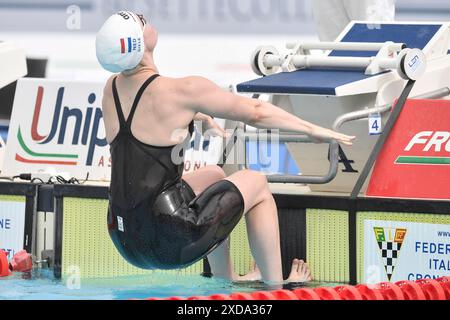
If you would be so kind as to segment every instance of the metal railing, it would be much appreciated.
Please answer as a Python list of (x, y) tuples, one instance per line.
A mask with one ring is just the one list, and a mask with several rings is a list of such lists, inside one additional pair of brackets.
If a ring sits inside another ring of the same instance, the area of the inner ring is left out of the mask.
[[(325, 175), (297, 175), (275, 174), (267, 175), (268, 181), (274, 183), (285, 183), (308, 184), (325, 184), (333, 180), (337, 176), (339, 157), (339, 145), (336, 140), (332, 140), (323, 143), (327, 143), (330, 145), (329, 152), (329, 159), (330, 165), (328, 171)], [(277, 136), (278, 142), (288, 143), (286, 142), (303, 143), (315, 143), (309, 136), (296, 134), (282, 133)], [(262, 135), (258, 129), (256, 132), (245, 132), (237, 137), (244, 142), (245, 161), (247, 161), (246, 148), (245, 143), (249, 140), (258, 140)], [(248, 169), (247, 163), (239, 165), (239, 170)]]
[[(339, 144), (334, 140), (326, 142), (330, 145), (329, 152), (329, 161), (330, 163), (328, 171), (325, 175), (295, 175), (275, 174), (267, 175), (268, 181), (274, 183), (286, 183), (309, 184), (325, 184), (333, 180), (337, 175), (339, 159)], [(392, 108), (392, 104), (385, 105), (352, 112), (341, 115), (335, 121), (333, 125), (333, 130), (338, 131), (344, 123), (368, 118), (370, 114), (377, 113), (383, 114), (388, 112)], [(240, 123), (237, 128), (242, 130), (243, 134), (238, 135), (238, 139), (244, 142), (245, 163), (239, 165), (239, 170), (248, 169), (247, 162), (246, 146), (245, 143), (249, 140), (258, 140), (262, 131), (258, 130), (254, 132), (246, 132), (244, 124)], [(285, 143), (315, 143), (309, 136), (296, 134), (284, 133), (278, 134), (278, 141)], [(444, 97), (450, 95), (450, 90), (447, 86), (412, 98), (413, 99), (435, 99)]]

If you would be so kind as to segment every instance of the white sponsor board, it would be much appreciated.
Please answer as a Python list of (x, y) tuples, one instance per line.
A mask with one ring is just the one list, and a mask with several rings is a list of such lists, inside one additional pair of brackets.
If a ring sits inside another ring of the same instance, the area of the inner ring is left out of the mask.
[[(19, 80), (16, 91), (13, 109), (9, 129), (7, 147), (2, 170), (2, 174), (12, 176), (25, 173), (55, 172), (79, 179), (85, 179), (89, 172), (89, 180), (110, 181), (111, 162), (109, 148), (106, 139), (101, 107), (104, 82), (59, 81), (53, 80), (27, 78)], [(220, 160), (222, 145), (222, 138), (212, 138), (210, 142), (205, 144), (200, 134), (193, 138), (193, 150), (187, 150), (185, 159), (187, 163), (186, 170), (190, 171), (207, 164), (215, 164)], [(224, 120), (219, 124), (224, 125)]]
[(19, 251), (23, 249), (24, 241), (25, 215), (25, 202), (7, 201), (0, 201), (0, 248), (9, 254), (9, 258)]
[(450, 225), (441, 224), (419, 223), (391, 221), (365, 220), (364, 225), (364, 268), (363, 283), (376, 283), (383, 281), (417, 280), (424, 278), (436, 278), (444, 276), (450, 276)]
[(20, 79), (16, 91), (8, 135), (8, 140), (2, 173), (8, 175), (17, 175), (21, 173), (34, 173), (51, 170), (61, 173), (65, 172), (79, 179), (84, 179), (88, 172), (90, 179), (98, 180), (108, 180), (110, 175), (109, 150), (105, 137), (105, 132), (102, 118), (101, 105), (104, 83), (96, 82), (65, 82), (41, 79)]

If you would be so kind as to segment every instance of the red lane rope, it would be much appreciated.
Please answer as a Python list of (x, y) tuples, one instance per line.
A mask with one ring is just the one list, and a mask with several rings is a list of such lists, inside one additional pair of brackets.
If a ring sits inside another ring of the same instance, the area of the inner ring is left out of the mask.
[(425, 279), (414, 281), (400, 281), (395, 283), (385, 282), (373, 285), (363, 285), (351, 286), (347, 285), (335, 287), (310, 288), (303, 288), (292, 290), (259, 291), (244, 293), (234, 293), (229, 295), (223, 294), (216, 294), (208, 297), (204, 296), (195, 296), (187, 298), (173, 297), (164, 299), (150, 298), (145, 300), (450, 300), (450, 277), (442, 277), (438, 279)]

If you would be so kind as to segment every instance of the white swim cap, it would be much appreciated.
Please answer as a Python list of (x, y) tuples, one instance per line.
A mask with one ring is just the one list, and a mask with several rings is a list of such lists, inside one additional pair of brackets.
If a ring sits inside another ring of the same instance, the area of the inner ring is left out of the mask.
[(135, 68), (141, 61), (143, 57), (145, 48), (144, 47), (143, 29), (139, 17), (135, 14), (129, 11), (120, 11), (109, 18), (104, 24), (96, 36), (96, 51), (97, 59), (104, 69), (113, 73), (117, 73)]

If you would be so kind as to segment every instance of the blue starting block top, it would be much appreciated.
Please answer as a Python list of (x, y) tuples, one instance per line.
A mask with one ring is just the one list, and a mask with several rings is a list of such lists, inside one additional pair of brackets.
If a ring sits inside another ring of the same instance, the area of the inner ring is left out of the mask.
[[(267, 93), (290, 94), (306, 94), (335, 95), (338, 87), (354, 82), (375, 76), (365, 75), (363, 71), (357, 70), (304, 69), (292, 72), (285, 72), (264, 77), (254, 80), (239, 84), (237, 87), (237, 92), (248, 93)], [(385, 24), (375, 25), (360, 23), (355, 23), (352, 27), (342, 39), (341, 42), (383, 42), (392, 41), (398, 43), (404, 43), (410, 48), (416, 48), (423, 49), (430, 41), (442, 26), (441, 24)], [(368, 57), (376, 55), (376, 52), (364, 51), (332, 51), (329, 56), (343, 56)]]

